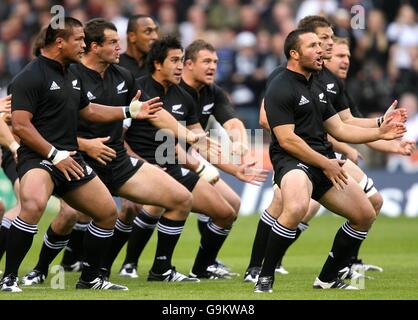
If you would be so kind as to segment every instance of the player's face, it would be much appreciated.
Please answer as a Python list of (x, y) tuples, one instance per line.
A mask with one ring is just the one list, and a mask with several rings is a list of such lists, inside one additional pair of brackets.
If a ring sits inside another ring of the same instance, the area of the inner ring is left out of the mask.
[(216, 53), (208, 50), (200, 50), (197, 54), (194, 62), (191, 62), (193, 76), (195, 80), (206, 85), (210, 85), (214, 83), (217, 66), (218, 58)]
[(143, 54), (147, 54), (150, 50), (151, 44), (159, 38), (158, 31), (158, 27), (155, 23), (152, 18), (141, 18), (137, 20), (138, 27), (135, 32), (134, 36), (136, 48)]
[(326, 64), (327, 68), (331, 70), (335, 74), (342, 80), (346, 79), (349, 68), (351, 55), (348, 46), (345, 44), (335, 44), (333, 49), (333, 53), (332, 57)]
[(321, 42), (321, 46), (323, 50), (323, 59), (328, 60), (332, 57), (332, 52), (334, 43), (333, 39), (334, 35), (333, 31), (331, 27), (320, 27), (316, 28), (316, 33), (318, 36)]
[(305, 70), (309, 72), (313, 72), (321, 70), (323, 61), (322, 56), (323, 53), (318, 36), (314, 33), (306, 33), (299, 36), (300, 46), (299, 55), (300, 53), (299, 63), (300, 67)]
[(163, 76), (163, 80), (167, 81), (173, 84), (179, 84), (181, 79), (183, 67), (183, 63), (184, 55), (182, 50), (178, 49), (168, 49), (168, 53), (166, 58), (161, 66), (161, 75)]
[(97, 57), (102, 61), (110, 64), (119, 63), (120, 51), (121, 50), (120, 43), (120, 39), (116, 31), (107, 28), (104, 32), (105, 39), (102, 44), (97, 46)]
[(71, 35), (69, 36), (67, 40), (63, 39), (62, 44), (62, 54), (66, 61), (70, 62), (76, 62), (76, 63), (80, 62), (83, 55), (85, 46), (84, 37), (85, 37), (83, 27), (73, 27)]

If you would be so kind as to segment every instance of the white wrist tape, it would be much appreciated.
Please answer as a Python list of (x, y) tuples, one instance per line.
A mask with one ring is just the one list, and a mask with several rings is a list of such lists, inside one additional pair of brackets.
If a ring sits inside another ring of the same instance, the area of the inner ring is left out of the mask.
[(14, 141), (9, 145), (9, 150), (13, 153), (15, 153), (20, 146), (18, 142)]
[[(127, 112), (126, 113), (126, 117), (129, 118), (130, 117), (135, 119), (137, 116), (141, 111), (143, 103), (138, 100), (135, 100), (131, 102), (129, 106), (129, 111)], [(128, 115), (128, 112), (129, 112), (130, 115)]]
[(52, 165), (56, 165), (60, 162), (65, 159), (70, 155), (68, 151), (62, 150), (60, 151), (58, 150), (54, 147), (53, 146), (48, 154), (48, 159), (54, 164)]
[(196, 171), (197, 174), (208, 182), (210, 183), (219, 178), (219, 172), (216, 168), (209, 164), (204, 164), (202, 161)]

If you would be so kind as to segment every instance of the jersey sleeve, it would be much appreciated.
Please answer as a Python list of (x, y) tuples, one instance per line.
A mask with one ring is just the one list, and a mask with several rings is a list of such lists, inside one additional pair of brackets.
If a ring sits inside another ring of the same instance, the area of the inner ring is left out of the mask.
[(230, 100), (225, 93), (220, 87), (216, 86), (214, 86), (215, 103), (214, 109), (215, 107), (214, 112), (213, 114), (216, 120), (222, 125), (227, 121), (234, 118), (238, 118), (233, 108)]
[(187, 95), (187, 99), (186, 97), (187, 103), (187, 110), (186, 125), (192, 125), (200, 122), (199, 121), (196, 111), (197, 109), (197, 107), (192, 97), (184, 90), (185, 95)]
[(18, 110), (22, 110), (27, 111), (34, 114), (38, 106), (41, 95), (43, 88), (43, 83), (42, 79), (35, 74), (31, 72), (23, 72), (16, 77), (12, 82), (10, 86), (10, 93), (12, 96), (12, 111)]
[(329, 118), (337, 114), (337, 112), (331, 103), (328, 100), (327, 105), (327, 106), (324, 111), (322, 115), (322, 120), (325, 121)]
[(80, 99), (79, 110), (80, 110), (86, 107), (90, 104), (90, 100), (88, 98), (87, 93), (83, 85), (83, 81), (82, 83), (81, 78), (79, 78), (79, 79), (81, 83), (81, 90)]
[(279, 83), (276, 78), (268, 87), (266, 92), (264, 104), (267, 118), (269, 125), (271, 129), (275, 128), (276, 126), (288, 124), (294, 124), (294, 113), (295, 99), (292, 90), (286, 88), (289, 86), (282, 86), (283, 82)]
[(342, 111), (348, 108), (349, 108), (349, 103), (344, 93), (344, 85), (341, 80), (336, 77), (336, 80), (338, 88), (338, 93), (333, 104), (335, 110), (338, 112)]

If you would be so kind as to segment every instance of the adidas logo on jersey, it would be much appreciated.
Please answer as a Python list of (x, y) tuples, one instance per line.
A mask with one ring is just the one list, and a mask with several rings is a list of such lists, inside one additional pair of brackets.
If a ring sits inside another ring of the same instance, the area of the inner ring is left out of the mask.
[(72, 83), (73, 89), (80, 90), (80, 87), (77, 87), (77, 84), (78, 80), (76, 79), (77, 80), (73, 80)]
[(190, 170), (183, 168), (181, 168), (181, 172), (183, 177), (187, 175), (190, 171)]
[(123, 89), (125, 85), (125, 81), (121, 82), (123, 83), (118, 84), (116, 88), (117, 90), (117, 94), (120, 94), (125, 93), (129, 90), (128, 89), (124, 89), (123, 91)]
[(51, 92), (53, 90), (57, 90), (61, 89), (57, 84), (55, 81), (53, 81), (50, 87)]
[(317, 96), (319, 97), (319, 101), (323, 103), (327, 103), (326, 99), (325, 101), (324, 98), (325, 97), (324, 93), (321, 93)]
[(300, 100), (299, 105), (300, 106), (304, 105), (310, 102), (307, 98), (302, 95)]
[(87, 97), (90, 101), (96, 99), (96, 98), (89, 90), (87, 93)]
[(213, 112), (211, 111), (214, 105), (214, 103), (212, 103), (210, 104), (204, 105), (203, 107), (202, 114), (210, 114)]
[(173, 105), (172, 108), (172, 113), (181, 114), (179, 115), (184, 115), (184, 112), (182, 111), (178, 111), (181, 109), (182, 105), (183, 104), (176, 104), (178, 105)]
[(327, 89), (327, 92), (334, 93), (332, 94), (336, 94), (338, 93), (334, 90), (331, 89), (334, 88), (335, 84), (334, 83), (330, 83), (326, 85)]

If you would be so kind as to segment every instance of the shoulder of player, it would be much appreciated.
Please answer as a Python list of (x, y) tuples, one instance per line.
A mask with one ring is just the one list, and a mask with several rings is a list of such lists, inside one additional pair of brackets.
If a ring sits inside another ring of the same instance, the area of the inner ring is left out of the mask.
[(46, 82), (48, 78), (47, 72), (38, 59), (35, 59), (28, 64), (16, 75), (12, 78), (11, 84), (16, 83), (22, 83), (29, 86), (33, 87), (35, 86), (39, 86)]
[(126, 78), (130, 78), (128, 79), (134, 78), (134, 77), (131, 71), (124, 67), (116, 64), (111, 64), (109, 67), (113, 72), (118, 73), (123, 77)]

